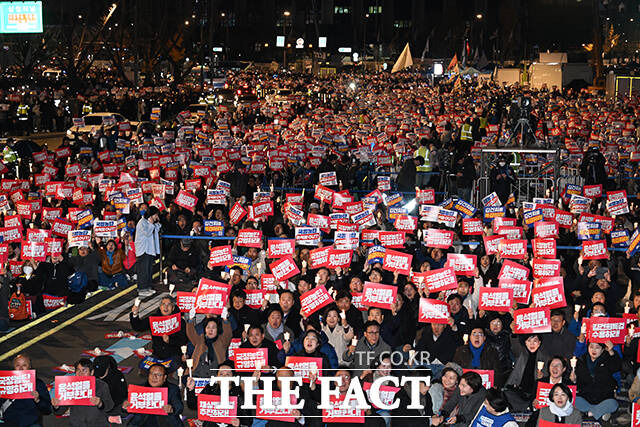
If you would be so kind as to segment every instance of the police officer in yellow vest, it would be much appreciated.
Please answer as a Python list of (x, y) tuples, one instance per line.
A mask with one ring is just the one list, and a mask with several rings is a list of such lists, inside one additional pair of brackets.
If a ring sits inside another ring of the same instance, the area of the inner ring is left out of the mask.
[(17, 108), (16, 113), (17, 118), (18, 122), (18, 127), (22, 135), (23, 134), (29, 134), (29, 117), (30, 107), (24, 103), (20, 103)]
[(460, 137), (461, 141), (463, 141), (469, 144), (473, 142), (473, 128), (471, 124), (470, 125), (470, 120), (467, 118), (461, 128), (461, 132)]
[(431, 172), (432, 169), (429, 157), (429, 153), (428, 142), (426, 138), (421, 138), (419, 148), (414, 151), (413, 156), (414, 158), (418, 157), (422, 157), (424, 159), (424, 163), (416, 168), (417, 175), (416, 176), (416, 186), (423, 188), (427, 186), (431, 177), (431, 175), (425, 172)]

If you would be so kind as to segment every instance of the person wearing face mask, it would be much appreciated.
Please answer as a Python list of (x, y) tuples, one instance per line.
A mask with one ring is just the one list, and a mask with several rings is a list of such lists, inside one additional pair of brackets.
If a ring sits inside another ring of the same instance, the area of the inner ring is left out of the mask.
[(507, 163), (507, 158), (503, 155), (499, 155), (497, 164), (492, 167), (490, 171), (490, 181), (492, 185), (491, 191), (495, 191), (503, 205), (506, 204), (507, 201), (511, 192), (511, 185), (515, 183), (515, 173)]
[(582, 413), (572, 405), (572, 395), (571, 391), (565, 383), (557, 383), (551, 389), (549, 395), (549, 406), (541, 409), (537, 425), (541, 425), (540, 422), (544, 421), (561, 424), (566, 424), (581, 425), (582, 421)]

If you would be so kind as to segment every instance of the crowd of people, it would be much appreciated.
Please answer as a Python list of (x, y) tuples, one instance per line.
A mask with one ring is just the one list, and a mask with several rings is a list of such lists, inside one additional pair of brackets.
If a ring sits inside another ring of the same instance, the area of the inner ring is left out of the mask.
[[(218, 384), (196, 387), (198, 379), (216, 376), (254, 375), (260, 389), (260, 377), (275, 375), (277, 380), (296, 375), (287, 357), (321, 359), (322, 375), (341, 377), (340, 396), (345, 397), (351, 381), (368, 382), (403, 370), (432, 379), (420, 387), (422, 409), (409, 408), (409, 386), (397, 388), (398, 409), (365, 411), (364, 425), (416, 425), (493, 426), (577, 424), (587, 420), (606, 425), (629, 422), (640, 388), (637, 329), (640, 306), (640, 271), (637, 192), (637, 99), (610, 101), (588, 92), (530, 91), (487, 84), (430, 85), (416, 74), (340, 75), (325, 79), (281, 75), (274, 83), (256, 72), (229, 75), (230, 85), (288, 87), (296, 94), (284, 103), (261, 102), (251, 105), (199, 112), (196, 125), (185, 122), (190, 113), (162, 106), (176, 93), (154, 95), (163, 113), (155, 132), (131, 134), (124, 125), (111, 132), (72, 135), (53, 151), (28, 149), (10, 140), (4, 148), (0, 202), (4, 223), (1, 231), (0, 329), (68, 303), (80, 303), (99, 288), (105, 291), (135, 285), (141, 298), (166, 292), (153, 314), (140, 317), (138, 301), (130, 310), (131, 331), (145, 333), (153, 330), (153, 318), (181, 315), (172, 333), (152, 335), (150, 349), (155, 362), (144, 374), (147, 386), (168, 390), (162, 416), (131, 412), (124, 380), (112, 358), (79, 359), (74, 374), (97, 378), (91, 406), (66, 406), (50, 396), (40, 379), (31, 399), (0, 399), (0, 418), (10, 425), (33, 426), (50, 414), (67, 414), (71, 425), (107, 425), (117, 416), (134, 426), (183, 425), (184, 406), (197, 412), (200, 395), (219, 395)], [(531, 118), (538, 140), (559, 145), (563, 166), (581, 169), (582, 183), (555, 189), (560, 197), (523, 200), (515, 189), (519, 173), (545, 159), (528, 156), (517, 163), (509, 156), (498, 157), (490, 169), (491, 194), (477, 196), (478, 150), (489, 144), (509, 144), (509, 101), (525, 95), (533, 100)], [(306, 406), (291, 413), (294, 425), (325, 425), (314, 371), (300, 390)], [(222, 287), (223, 311), (185, 307), (177, 292), (200, 298), (210, 285)], [(242, 410), (243, 390), (239, 385), (230, 389), (239, 406), (231, 425), (255, 426), (288, 424), (257, 417), (255, 410)], [(238, 372), (235, 349), (266, 349), (266, 364), (247, 372)], [(599, 336), (595, 325), (611, 324), (622, 321), (618, 334)], [(329, 303), (310, 311), (307, 298), (326, 293)], [(28, 355), (15, 357), (13, 370), (32, 369)], [(529, 312), (535, 313), (536, 327), (526, 327)], [(495, 291), (511, 290), (503, 302)], [(375, 299), (389, 290), (391, 298)]]

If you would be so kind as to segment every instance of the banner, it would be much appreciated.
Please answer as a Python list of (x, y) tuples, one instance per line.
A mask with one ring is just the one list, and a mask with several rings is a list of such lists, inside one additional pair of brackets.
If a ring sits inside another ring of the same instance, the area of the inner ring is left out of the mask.
[(88, 406), (92, 406), (91, 397), (95, 396), (95, 376), (55, 376), (55, 398), (59, 400), (59, 405), (62, 406), (75, 405)]
[(129, 384), (128, 387), (128, 398), (129, 406), (126, 411), (130, 413), (135, 413), (159, 415), (167, 415), (163, 408), (168, 404), (168, 389), (165, 387), (148, 387), (133, 385)]
[[(256, 400), (256, 419), (271, 420), (291, 423), (295, 423), (295, 417), (293, 414), (294, 409), (285, 409), (283, 406), (281, 392), (277, 391), (272, 391), (272, 400), (273, 408), (265, 408), (264, 395), (259, 395)], [(290, 395), (290, 403), (292, 406), (297, 404), (296, 396)]]
[(595, 240), (591, 241), (583, 241), (582, 244), (583, 257), (585, 260), (600, 259), (607, 259), (608, 255), (606, 241), (604, 240)]
[(482, 385), (487, 389), (492, 388), (494, 383), (494, 371), (492, 370), (469, 369), (468, 369), (463, 369), (463, 373), (470, 372), (475, 372), (481, 376), (482, 380)]
[(300, 270), (291, 256), (283, 257), (269, 265), (272, 273), (278, 281), (284, 281), (300, 273)]
[(238, 231), (236, 239), (236, 245), (239, 246), (248, 247), (261, 248), (262, 244), (262, 230), (246, 229), (242, 229)]
[(424, 323), (429, 323), (448, 324), (448, 320), (450, 316), (448, 303), (440, 300), (424, 298), (420, 298), (419, 307), (419, 314), (418, 321)]
[(477, 255), (456, 254), (448, 253), (447, 256), (446, 266), (452, 267), (457, 275), (470, 276), (474, 276), (477, 265)]
[(507, 277), (520, 280), (528, 280), (530, 269), (518, 263), (509, 260), (505, 260), (503, 263), (498, 277)]
[(11, 370), (7, 371), (0, 371), (0, 399), (33, 399), (32, 392), (36, 390), (36, 375), (35, 370)]
[(518, 239), (510, 240), (512, 239), (502, 239), (498, 247), (499, 251), (500, 257), (504, 259), (525, 259), (527, 252), (527, 241)]
[(588, 342), (605, 343), (610, 340), (614, 344), (623, 344), (627, 333), (626, 319), (622, 318), (592, 317), (583, 319), (587, 326), (587, 338)]
[(432, 270), (424, 273), (424, 284), (429, 293), (433, 293), (448, 290), (457, 289), (457, 280), (455, 272), (452, 267), (446, 267), (441, 269)]
[(514, 293), (513, 289), (507, 288), (480, 287), (479, 294), (479, 310), (489, 311), (508, 312), (513, 305)]
[(193, 213), (198, 200), (197, 196), (194, 195), (185, 190), (181, 190), (178, 194), (174, 201), (177, 205), (182, 207), (192, 212)]
[(211, 248), (209, 260), (209, 265), (212, 267), (223, 266), (227, 266), (232, 264), (233, 262), (232, 247), (229, 245), (225, 246), (215, 246)]
[(552, 309), (564, 307), (567, 305), (564, 292), (564, 287), (562, 283), (558, 283), (548, 286), (542, 286), (534, 287), (531, 294), (532, 304), (535, 307), (548, 307)]
[(462, 235), (483, 235), (483, 225), (481, 220), (476, 218), (464, 218), (462, 221)]
[(535, 258), (545, 258), (556, 259), (556, 240), (553, 238), (535, 238), (532, 242), (533, 254)]
[(386, 250), (385, 255), (383, 261), (383, 269), (405, 275), (409, 275), (411, 269), (411, 265), (413, 257), (413, 255), (406, 254), (401, 252), (396, 251), (390, 250)]
[(395, 300), (397, 293), (397, 286), (381, 284), (379, 283), (365, 282), (363, 290), (362, 304), (371, 307), (377, 307), (390, 310)]
[(322, 358), (316, 357), (292, 356), (286, 356), (285, 365), (291, 368), (294, 372), (294, 377), (301, 377), (304, 383), (309, 383), (309, 375), (314, 370), (317, 376), (322, 376)]
[(533, 278), (552, 277), (556, 277), (560, 275), (560, 270), (561, 264), (560, 260), (554, 259), (544, 259), (534, 258), (532, 262), (533, 274)]
[(517, 310), (516, 309), (513, 316), (515, 325), (513, 333), (518, 334), (550, 333), (551, 331), (550, 307), (535, 307), (533, 308), (528, 308)]
[(307, 317), (326, 306), (334, 302), (324, 285), (321, 285), (306, 292), (300, 296), (301, 312)]
[(344, 396), (342, 397), (330, 396), (330, 409), (322, 409), (322, 423), (365, 423), (364, 411), (358, 408), (358, 402), (354, 399), (349, 401), (349, 405), (344, 405)]
[(181, 314), (179, 313), (166, 316), (150, 316), (149, 321), (151, 333), (153, 336), (157, 336), (170, 335), (180, 331), (181, 327)]
[(519, 304), (528, 305), (530, 297), (532, 284), (529, 280), (521, 280), (515, 279), (508, 277), (502, 277), (499, 281), (499, 288), (512, 289), (513, 291), (513, 298), (515, 302)]
[(178, 291), (176, 294), (176, 304), (180, 310), (180, 312), (188, 312), (195, 307), (196, 298), (196, 294), (192, 292), (184, 292)]
[(258, 367), (262, 368), (268, 366), (268, 348), (238, 348), (234, 350), (235, 364), (235, 369), (239, 372), (254, 372)]
[(437, 229), (430, 228), (424, 231), (424, 238), (425, 246), (435, 248), (448, 249), (453, 244), (454, 231)]
[(220, 315), (226, 305), (231, 286), (229, 285), (204, 278), (201, 277), (196, 294), (196, 313), (207, 314), (215, 314)]
[[(210, 395), (199, 393), (197, 398), (198, 410), (197, 408), (198, 420), (217, 423), (232, 424), (233, 419), (237, 417), (237, 413), (238, 405), (236, 396), (229, 396), (229, 402), (233, 409), (224, 409), (220, 408), (220, 396), (216, 395)], [(206, 380), (208, 384), (209, 379)]]

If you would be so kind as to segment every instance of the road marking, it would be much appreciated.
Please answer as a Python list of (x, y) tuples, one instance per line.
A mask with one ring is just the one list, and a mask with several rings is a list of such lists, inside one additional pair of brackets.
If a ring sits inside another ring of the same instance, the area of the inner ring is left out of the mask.
[[(75, 305), (70, 304), (59, 308), (43, 316), (38, 318), (19, 328), (1, 337), (0, 338), (0, 343), (1, 343), (29, 329), (60, 313)], [(96, 295), (103, 291), (99, 290), (92, 294), (92, 296)]]
[[(138, 315), (140, 318), (144, 317), (151, 312), (158, 309), (160, 301), (167, 295), (163, 293), (160, 293), (150, 300), (145, 303), (145, 307), (141, 305), (141, 308)], [(118, 319), (118, 321), (129, 321), (129, 312), (127, 314)]]
[(0, 356), (0, 361), (5, 360), (49, 336), (50, 336), (68, 326), (85, 317), (115, 300), (125, 295), (134, 290), (138, 290), (136, 286), (130, 286), (130, 287), (89, 308), (83, 312), (71, 318), (57, 326), (37, 336)]

